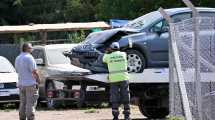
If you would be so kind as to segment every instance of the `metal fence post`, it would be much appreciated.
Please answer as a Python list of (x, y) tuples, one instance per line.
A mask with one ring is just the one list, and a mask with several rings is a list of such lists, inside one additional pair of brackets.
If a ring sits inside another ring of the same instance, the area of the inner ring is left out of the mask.
[[(170, 96), (172, 96), (174, 96), (174, 86), (176, 81), (174, 81), (174, 66), (176, 66), (176, 69), (177, 75), (180, 80), (176, 82), (179, 82), (180, 90), (182, 97), (183, 108), (185, 112), (185, 116), (187, 120), (192, 120), (192, 116), (190, 108), (189, 102), (185, 85), (185, 83), (182, 72), (181, 67), (179, 60), (178, 49), (177, 51), (176, 41), (174, 41), (174, 37), (172, 36), (175, 34), (172, 34), (174, 30), (172, 23), (173, 25), (173, 23), (170, 17), (163, 9), (164, 8), (159, 8), (159, 11), (162, 15), (167, 21), (169, 24), (170, 28), (170, 32), (169, 51), (169, 55), (171, 55), (169, 61), (169, 72), (170, 92)], [(170, 103), (171, 101), (170, 106), (171, 114), (173, 114), (172, 111), (174, 111), (174, 98), (172, 97), (172, 98), (170, 97)]]
[[(174, 74), (173, 65), (174, 67), (173, 63), (174, 65), (173, 61), (172, 57), (173, 57), (171, 45), (171, 40), (168, 41), (168, 47), (169, 45), (168, 50), (169, 54), (168, 52), (169, 60), (169, 100), (170, 116), (174, 115), (174, 110), (175, 112), (174, 107), (174, 92), (175, 94), (174, 89), (174, 76), (173, 76)], [(165, 10), (164, 12), (163, 8), (159, 8), (159, 11), (163, 16), (169, 24), (172, 23), (171, 19), (166, 13), (165, 15)], [(172, 39), (170, 32), (171, 30), (169, 31), (170, 39)]]
[(199, 37), (199, 30), (198, 15), (199, 17), (198, 12), (194, 5), (188, 0), (183, 0), (183, 1), (186, 5), (187, 6), (192, 10), (193, 19), (194, 35), (194, 41), (195, 45), (194, 43), (195, 59), (195, 71), (196, 89), (197, 101), (197, 105), (199, 116), (199, 120), (203, 120), (202, 111), (203, 113), (202, 109), (202, 105), (201, 90), (201, 83), (200, 66), (200, 54)]

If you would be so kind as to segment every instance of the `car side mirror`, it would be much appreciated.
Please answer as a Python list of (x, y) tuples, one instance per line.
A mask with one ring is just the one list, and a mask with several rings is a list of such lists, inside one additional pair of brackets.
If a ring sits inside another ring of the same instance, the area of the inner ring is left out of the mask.
[(37, 65), (44, 66), (45, 64), (42, 58), (37, 58), (39, 59), (35, 59)]
[(169, 27), (167, 26), (165, 27), (163, 27), (161, 31), (161, 33), (164, 33), (169, 32)]
[(153, 29), (154, 32), (160, 34), (161, 32), (161, 27), (156, 27), (156, 25)]

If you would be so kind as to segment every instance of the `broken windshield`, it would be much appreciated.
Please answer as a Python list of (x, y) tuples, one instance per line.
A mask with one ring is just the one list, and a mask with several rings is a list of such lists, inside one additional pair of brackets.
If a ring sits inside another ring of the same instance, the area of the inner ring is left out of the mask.
[(153, 11), (155, 12), (151, 12), (140, 17), (135, 19), (127, 24), (125, 27), (133, 29), (136, 29), (141, 30), (145, 28), (151, 24), (153, 23), (160, 18), (161, 18), (161, 16), (159, 12), (157, 11)]

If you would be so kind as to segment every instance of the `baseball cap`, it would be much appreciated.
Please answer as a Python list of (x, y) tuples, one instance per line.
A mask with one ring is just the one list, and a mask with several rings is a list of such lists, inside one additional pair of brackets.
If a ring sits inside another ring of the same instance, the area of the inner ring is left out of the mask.
[(119, 44), (118, 42), (113, 42), (110, 46), (111, 49), (120, 49)]

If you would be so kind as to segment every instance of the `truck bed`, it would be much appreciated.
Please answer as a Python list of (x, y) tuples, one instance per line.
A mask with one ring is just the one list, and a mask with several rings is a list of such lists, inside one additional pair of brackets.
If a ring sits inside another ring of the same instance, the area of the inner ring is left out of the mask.
[[(169, 81), (169, 69), (167, 68), (155, 68), (151, 69), (146, 69), (141, 73), (129, 73), (129, 74), (130, 80), (129, 78), (130, 83), (168, 83)], [(85, 76), (86, 78), (102, 82), (107, 83), (109, 82), (107, 78), (108, 74), (106, 73), (100, 73), (102, 74), (97, 74), (87, 75)]]

